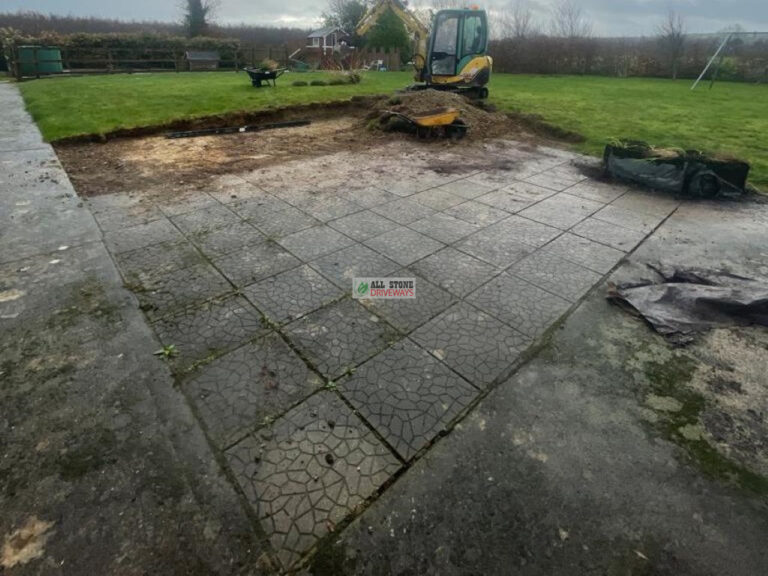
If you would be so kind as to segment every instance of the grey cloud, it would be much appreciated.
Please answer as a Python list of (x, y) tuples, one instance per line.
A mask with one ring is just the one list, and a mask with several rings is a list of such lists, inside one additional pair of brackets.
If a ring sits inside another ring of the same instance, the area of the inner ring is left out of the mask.
[[(670, 6), (684, 15), (690, 32), (713, 32), (733, 24), (739, 24), (749, 30), (768, 31), (768, 2), (764, 0), (579, 0), (587, 15), (594, 22), (596, 34), (604, 35), (653, 35), (656, 25), (663, 19)], [(136, 20), (148, 19), (167, 20), (177, 19), (179, 14), (178, 2), (174, 0), (134, 0), (119, 2), (106, 2), (102, 0), (3, 0), (1, 9), (12, 10), (22, 9), (63, 14), (88, 15)], [(222, 0), (217, 19), (224, 23), (245, 23), (267, 25), (292, 25), (308, 28), (317, 22), (325, 5), (325, 1), (297, 0)], [(553, 0), (530, 0), (529, 4), (540, 24), (546, 24)], [(473, 0), (489, 9), (501, 9), (512, 3), (507, 0)], [(422, 1), (415, 4), (429, 4)]]

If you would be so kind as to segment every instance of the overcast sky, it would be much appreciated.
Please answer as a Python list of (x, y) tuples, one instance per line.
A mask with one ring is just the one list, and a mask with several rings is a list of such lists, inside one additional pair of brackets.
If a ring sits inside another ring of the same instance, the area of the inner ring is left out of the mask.
[[(768, 0), (578, 0), (594, 25), (594, 33), (605, 36), (653, 34), (656, 26), (671, 7), (685, 16), (688, 32), (714, 32), (737, 23), (749, 31), (768, 31)], [(0, 11), (30, 10), (63, 15), (94, 16), (134, 20), (175, 20), (179, 18), (179, 0), (0, 0)], [(264, 25), (283, 25), (310, 27), (316, 24), (326, 2), (322, 0), (221, 0), (216, 19), (222, 23), (244, 23)], [(527, 0), (538, 21), (544, 23), (553, 0)], [(470, 0), (488, 9), (499, 9), (508, 5), (510, 0)], [(429, 5), (429, 0), (414, 1), (415, 4)]]

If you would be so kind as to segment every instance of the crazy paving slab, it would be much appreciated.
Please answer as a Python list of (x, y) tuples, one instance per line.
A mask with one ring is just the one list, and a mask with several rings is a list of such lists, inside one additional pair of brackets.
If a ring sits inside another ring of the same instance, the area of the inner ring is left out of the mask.
[(180, 241), (184, 238), (177, 228), (166, 218), (163, 218), (146, 223), (106, 233), (104, 237), (106, 245), (113, 254), (117, 254), (168, 241)]
[(359, 368), (355, 374), (340, 384), (340, 390), (359, 412), (398, 453), (405, 460), (410, 460), (415, 454), (438, 436), (479, 394), (478, 390), (412, 342), (404, 340), (374, 358)]
[(252, 216), (248, 221), (258, 228), (261, 232), (270, 238), (275, 239), (281, 238), (321, 224), (320, 221), (300, 210), (291, 206), (278, 212), (263, 212)]
[(439, 242), (406, 227), (397, 227), (388, 232), (370, 239), (364, 243), (369, 247), (403, 266), (407, 266), (444, 247), (443, 243)]
[(395, 331), (376, 316), (354, 301), (346, 299), (321, 309), (286, 326), (284, 331), (297, 348), (329, 379), (338, 378), (400, 338)]
[(491, 226), (480, 231), (456, 243), (455, 247), (460, 251), (494, 266), (504, 268), (520, 260), (534, 251), (535, 247), (516, 240), (514, 236), (505, 231)]
[(553, 241), (542, 249), (545, 252), (572, 262), (599, 273), (604, 274), (608, 272), (624, 257), (624, 252), (570, 233), (566, 233)]
[(570, 308), (570, 302), (523, 280), (504, 273), (467, 297), (467, 301), (484, 311), (526, 335), (536, 337), (542, 334), (547, 328)]
[(152, 276), (143, 280), (140, 284), (127, 286), (136, 293), (142, 309), (151, 321), (164, 316), (172, 314), (186, 308), (213, 298), (222, 296), (233, 291), (231, 284), (206, 262), (186, 268)]
[(260, 314), (242, 297), (236, 296), (221, 300), (215, 300), (183, 311), (179, 314), (159, 320), (154, 327), (163, 345), (175, 347), (176, 355), (172, 360), (174, 369), (181, 371), (212, 356), (219, 355), (239, 346), (252, 339), (267, 332), (261, 320)]
[(414, 278), (416, 285), (416, 298), (410, 299), (380, 299), (360, 300), (365, 306), (385, 319), (403, 333), (408, 333), (432, 318), (452, 304), (456, 299), (452, 294), (414, 274), (406, 269), (393, 273), (393, 277), (404, 278)]
[(329, 302), (342, 296), (343, 292), (337, 287), (308, 266), (305, 265), (263, 280), (244, 289), (243, 293), (271, 321), (278, 324), (282, 324), (291, 321), (317, 309)]
[(500, 272), (499, 268), (452, 248), (448, 247), (413, 264), (410, 268), (421, 276), (442, 287), (456, 296), (463, 297), (476, 289)]
[(361, 244), (357, 244), (322, 257), (310, 262), (310, 265), (345, 291), (351, 291), (353, 286), (353, 278), (358, 277), (379, 277), (388, 275), (401, 267), (397, 263)]
[(295, 267), (301, 264), (299, 260), (276, 243), (268, 240), (214, 260), (214, 264), (231, 282), (240, 287), (246, 286), (263, 279)]
[(115, 259), (128, 284), (138, 284), (154, 276), (204, 263), (202, 256), (187, 240), (172, 240), (114, 255)]
[(358, 241), (362, 241), (383, 233), (396, 226), (392, 221), (369, 210), (364, 210), (338, 219), (329, 223), (329, 226)]
[(397, 472), (400, 466), (397, 460), (352, 411), (333, 392), (320, 392), (291, 410), (268, 427), (247, 437), (226, 452), (226, 457), (236, 479), (250, 503), (284, 567), (290, 567), (320, 539), (335, 531), (336, 525), (341, 522)]
[(265, 236), (251, 225), (245, 222), (239, 222), (230, 226), (203, 231), (190, 236), (190, 240), (208, 257), (214, 259), (237, 251), (265, 240)]
[(276, 333), (270, 334), (221, 357), (199, 371), (193, 378), (182, 385), (197, 408), (212, 440), (220, 448), (225, 448), (242, 438), (250, 431), (264, 424), (266, 419), (279, 415), (322, 386), (322, 382)]
[(458, 303), (410, 335), (412, 339), (478, 387), (485, 387), (507, 372), (530, 343), (532, 339), (467, 303)]
[(354, 244), (353, 240), (327, 226), (317, 226), (287, 236), (279, 240), (279, 243), (286, 249), (299, 258), (306, 262), (327, 254), (331, 253)]
[(514, 265), (508, 271), (509, 273), (573, 302), (580, 298), (601, 279), (601, 275), (576, 264), (543, 251), (539, 251)]

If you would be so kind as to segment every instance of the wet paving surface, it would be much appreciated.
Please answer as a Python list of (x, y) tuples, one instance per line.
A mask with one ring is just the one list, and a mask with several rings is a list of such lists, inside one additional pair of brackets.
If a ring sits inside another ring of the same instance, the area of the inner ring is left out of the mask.
[[(125, 280), (162, 343), (176, 351), (170, 363), (205, 432), (247, 500), (284, 567), (294, 566), (315, 544), (356, 512), (468, 413), (476, 401), (515, 371), (526, 351), (676, 209), (677, 203), (587, 179), (571, 153), (547, 149), (526, 150), (504, 142), (471, 151), (490, 168), (452, 174), (429, 169), (438, 160), (423, 150), (397, 158), (346, 153), (226, 178), (234, 182), (231, 194), (198, 192), (160, 201), (149, 196), (103, 195), (88, 202)], [(381, 276), (417, 278), (417, 299), (381, 301), (352, 299), (352, 278)], [(514, 159), (508, 170), (495, 169), (493, 161)]]

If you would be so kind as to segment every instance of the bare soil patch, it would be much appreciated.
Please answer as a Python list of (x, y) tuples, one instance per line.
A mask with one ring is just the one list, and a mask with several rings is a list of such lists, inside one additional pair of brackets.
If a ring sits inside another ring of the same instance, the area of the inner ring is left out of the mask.
[[(150, 192), (154, 195), (170, 195), (185, 191), (206, 188), (212, 180), (224, 174), (243, 173), (305, 157), (311, 157), (339, 152), (369, 149), (398, 139), (416, 147), (449, 148), (462, 149), (476, 141), (503, 136), (530, 142), (535, 137), (506, 115), (479, 108), (460, 95), (429, 90), (421, 92), (401, 94), (391, 98), (385, 97), (358, 99), (340, 103), (294, 107), (254, 113), (246, 113), (175, 122), (169, 125), (116, 132), (105, 137), (86, 137), (55, 144), (57, 152), (78, 192), (86, 196), (120, 192)], [(454, 107), (462, 110), (462, 117), (469, 127), (468, 138), (457, 142), (442, 139), (421, 141), (408, 134), (385, 132), (372, 127), (371, 120), (389, 109), (408, 114), (418, 114), (438, 107)], [(164, 134), (172, 130), (194, 130), (213, 127), (269, 123), (307, 118), (313, 122), (308, 126), (285, 128), (259, 132), (177, 139), (167, 139)]]

